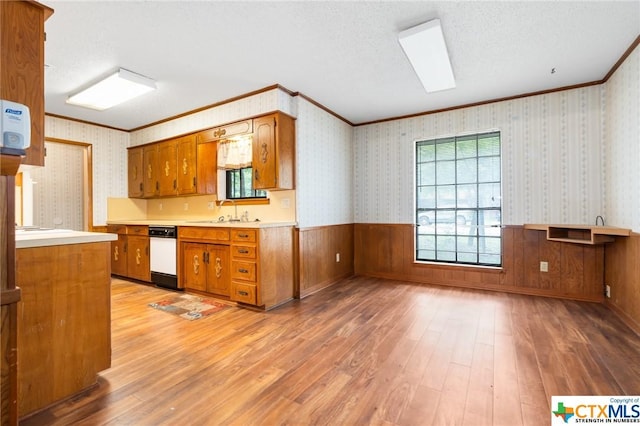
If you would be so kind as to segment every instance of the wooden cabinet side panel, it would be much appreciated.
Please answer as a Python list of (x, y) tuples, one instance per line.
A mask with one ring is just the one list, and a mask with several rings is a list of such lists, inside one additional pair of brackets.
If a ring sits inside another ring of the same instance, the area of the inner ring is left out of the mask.
[(31, 145), (26, 151), (26, 155), (23, 160), (23, 164), (44, 166), (44, 31), (45, 11), (42, 6), (34, 2), (18, 1), (0, 1), (0, 78), (1, 98), (27, 105), (30, 111), (31, 121)]
[(292, 299), (294, 294), (294, 262), (293, 227), (279, 227), (277, 228), (260, 228), (258, 250), (259, 264), (258, 268), (259, 304), (264, 305), (266, 309), (276, 306)]
[(18, 393), (19, 415), (23, 416), (82, 390), (95, 383), (98, 372), (110, 367), (111, 360), (110, 277), (109, 242), (93, 243), (23, 249), (17, 249), (17, 279), (23, 293), (22, 300), (19, 304), (18, 339)]
[(294, 119), (286, 115), (278, 114), (276, 128), (278, 180), (277, 185), (278, 189), (295, 189), (295, 123)]

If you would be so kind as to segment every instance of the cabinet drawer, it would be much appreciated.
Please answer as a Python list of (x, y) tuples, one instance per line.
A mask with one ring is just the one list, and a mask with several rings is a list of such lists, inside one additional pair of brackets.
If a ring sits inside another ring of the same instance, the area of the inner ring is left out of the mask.
[(254, 229), (233, 229), (231, 232), (231, 237), (232, 241), (237, 242), (256, 242), (257, 231)]
[(256, 258), (256, 246), (248, 246), (232, 245), (232, 256), (234, 257), (252, 259)]
[(238, 282), (232, 282), (231, 300), (245, 303), (254, 305), (257, 304), (257, 286), (253, 284), (250, 284)]
[(232, 268), (231, 273), (232, 279), (237, 279), (254, 282), (256, 281), (256, 263), (250, 262), (238, 261), (234, 260), (232, 263)]
[(141, 235), (145, 236), (148, 235), (148, 226), (140, 225), (128, 225), (127, 228), (127, 234), (132, 235)]
[(221, 228), (197, 227), (191, 227), (188, 226), (184, 227), (178, 227), (178, 238), (190, 238), (202, 240), (206, 240), (222, 242), (228, 242), (230, 239), (229, 229)]
[(127, 232), (127, 226), (125, 225), (107, 225), (107, 231), (108, 233), (121, 234), (126, 234)]

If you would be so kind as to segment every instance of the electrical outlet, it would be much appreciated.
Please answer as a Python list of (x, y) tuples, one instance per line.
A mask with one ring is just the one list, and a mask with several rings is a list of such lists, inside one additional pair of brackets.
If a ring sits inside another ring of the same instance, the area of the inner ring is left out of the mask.
[(336, 262), (339, 263), (340, 261), (340, 253), (336, 253)]
[(159, 203), (159, 210), (162, 211), (163, 209), (163, 203)]
[(281, 201), (281, 208), (285, 209), (289, 209), (290, 207), (290, 199), (288, 198), (283, 198)]
[(611, 290), (610, 285), (606, 285), (605, 288), (605, 294), (606, 298), (611, 298)]
[(189, 208), (189, 204), (188, 203), (184, 203), (184, 209), (186, 212)]
[(540, 271), (543, 272), (548, 272), (548, 262), (544, 261), (541, 261), (540, 264)]
[(207, 206), (209, 210), (213, 210), (215, 206), (215, 202), (211, 201), (209, 202), (208, 202)]

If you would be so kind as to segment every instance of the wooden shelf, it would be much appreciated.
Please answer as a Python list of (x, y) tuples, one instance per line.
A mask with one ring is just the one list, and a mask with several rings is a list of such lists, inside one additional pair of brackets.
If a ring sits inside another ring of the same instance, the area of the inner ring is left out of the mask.
[(579, 225), (560, 225), (538, 224), (525, 224), (523, 229), (547, 231), (547, 240), (553, 241), (593, 245), (615, 242), (615, 237), (628, 237), (632, 231), (629, 229), (605, 226)]

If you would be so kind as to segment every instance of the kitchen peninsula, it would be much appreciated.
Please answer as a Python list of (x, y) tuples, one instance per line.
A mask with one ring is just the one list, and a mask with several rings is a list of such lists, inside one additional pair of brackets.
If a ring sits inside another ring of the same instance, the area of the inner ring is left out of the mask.
[(113, 234), (51, 229), (17, 229), (16, 234), (16, 282), (22, 292), (22, 298), (18, 305), (18, 416), (24, 417), (53, 403), (71, 396), (96, 383), (97, 373), (110, 367), (111, 362), (110, 285), (110, 242), (117, 237)]

